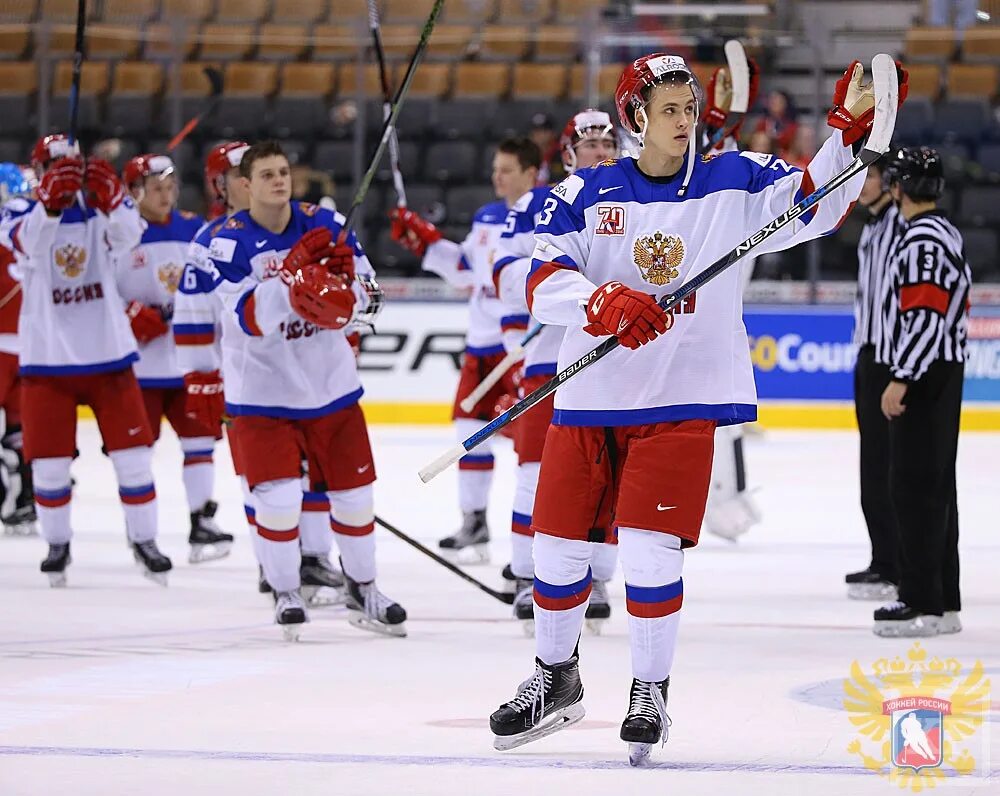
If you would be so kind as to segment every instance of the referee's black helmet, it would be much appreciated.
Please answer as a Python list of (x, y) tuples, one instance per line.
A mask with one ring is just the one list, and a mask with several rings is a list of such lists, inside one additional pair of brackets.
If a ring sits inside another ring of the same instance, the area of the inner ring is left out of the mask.
[(944, 190), (945, 184), (943, 163), (940, 155), (935, 149), (924, 146), (917, 147), (899, 147), (890, 151), (883, 162), (883, 185), (887, 188), (898, 183), (905, 195), (915, 201), (931, 201), (940, 198)]

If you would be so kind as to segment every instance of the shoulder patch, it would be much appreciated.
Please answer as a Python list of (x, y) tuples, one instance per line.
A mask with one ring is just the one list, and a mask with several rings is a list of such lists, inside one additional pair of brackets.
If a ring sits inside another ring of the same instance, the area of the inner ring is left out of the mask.
[(243, 222), (238, 219), (234, 217), (230, 217), (232, 218), (227, 219), (223, 227), (225, 229), (229, 229), (236, 230), (245, 228)]
[(190, 211), (182, 210), (178, 210), (180, 216), (185, 220), (195, 220), (198, 218), (197, 214)]
[(236, 247), (236, 241), (228, 238), (214, 237), (211, 242), (208, 253), (210, 258), (224, 262), (232, 262)]
[(552, 194), (568, 204), (572, 205), (585, 184), (583, 179), (578, 175), (574, 174), (569, 176), (552, 189)]
[(306, 202), (299, 202), (299, 208), (303, 214), (309, 217), (314, 216), (321, 209), (319, 205)]
[(610, 166), (615, 165), (618, 161), (618, 159), (608, 159), (603, 161), (598, 164), (597, 163), (598, 167), (603, 166)]
[(747, 151), (740, 151), (739, 156), (756, 163), (761, 166), (767, 166), (773, 158), (773, 155)]

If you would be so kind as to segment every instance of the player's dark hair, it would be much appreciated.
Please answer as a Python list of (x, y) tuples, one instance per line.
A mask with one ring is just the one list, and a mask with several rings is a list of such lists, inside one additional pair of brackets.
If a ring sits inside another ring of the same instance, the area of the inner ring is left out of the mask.
[(515, 155), (522, 170), (532, 167), (540, 170), (541, 164), (541, 153), (539, 148), (530, 138), (520, 136), (503, 139), (500, 143), (497, 151), (507, 154)]
[(248, 179), (251, 177), (254, 163), (259, 159), (276, 156), (280, 156), (288, 160), (287, 155), (281, 146), (280, 143), (274, 140), (266, 140), (253, 145), (244, 153), (239, 167), (241, 176)]

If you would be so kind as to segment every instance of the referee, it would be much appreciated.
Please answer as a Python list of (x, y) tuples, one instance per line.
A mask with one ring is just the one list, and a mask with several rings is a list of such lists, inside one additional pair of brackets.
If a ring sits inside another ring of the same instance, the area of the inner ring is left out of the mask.
[(899, 578), (898, 547), (898, 532), (887, 475), (889, 471), (889, 423), (881, 409), (882, 394), (891, 379), (888, 366), (876, 361), (876, 345), (882, 342), (882, 308), (888, 294), (888, 264), (891, 248), (901, 230), (900, 214), (887, 187), (883, 185), (882, 165), (878, 162), (870, 166), (858, 201), (869, 213), (857, 249), (859, 269), (855, 309), (854, 343), (858, 346), (858, 357), (854, 375), (855, 407), (860, 436), (860, 487), (861, 505), (871, 543), (871, 561), (867, 569), (847, 575), (848, 596), (854, 599), (883, 600), (896, 598)]
[(881, 636), (927, 636), (961, 631), (959, 582), (958, 519), (955, 472), (966, 348), (971, 273), (960, 234), (935, 204), (945, 188), (940, 154), (925, 146), (893, 151), (885, 169), (889, 189), (907, 225), (890, 257), (889, 292), (883, 312), (883, 342), (875, 356), (890, 367), (891, 379), (881, 398), (882, 411), (889, 422), (890, 484), (900, 535), (900, 576), (898, 600), (875, 611), (874, 633)]

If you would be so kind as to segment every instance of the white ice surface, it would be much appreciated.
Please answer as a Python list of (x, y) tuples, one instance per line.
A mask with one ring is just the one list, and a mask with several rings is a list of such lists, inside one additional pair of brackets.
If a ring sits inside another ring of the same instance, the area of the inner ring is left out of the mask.
[[(533, 646), (509, 617), (509, 610), (382, 530), (378, 531), (380, 585), (410, 612), (408, 639), (375, 637), (348, 626), (341, 609), (316, 609), (299, 645), (284, 644), (272, 620), (270, 599), (257, 593), (255, 564), (226, 450), (217, 452), (221, 523), (238, 535), (230, 559), (193, 566), (186, 563), (187, 511), (179, 475), (181, 456), (169, 432), (155, 455), (162, 547), (175, 561), (167, 590), (142, 579), (127, 550), (112, 468), (101, 455), (95, 426), (84, 422), (75, 474), (73, 562), (67, 590), (51, 590), (37, 568), (45, 547), (38, 538), (0, 538), (0, 795), (43, 794), (466, 794), (890, 794), (900, 789), (863, 769), (846, 747), (857, 736), (840, 704), (852, 660), (868, 669), (877, 658), (904, 655), (912, 642), (877, 638), (870, 632), (872, 604), (846, 600), (843, 574), (868, 564), (866, 536), (857, 502), (857, 439), (850, 433), (770, 432), (747, 442), (747, 462), (766, 520), (735, 546), (710, 537), (686, 556), (684, 610), (669, 702), (674, 727), (668, 745), (653, 752), (657, 770), (629, 770), (618, 732), (631, 684), (621, 576), (611, 590), (615, 613), (604, 636), (583, 638), (581, 663), (588, 716), (578, 727), (507, 754), (493, 751), (486, 718), (532, 670)], [(963, 436), (959, 469), (964, 633), (923, 642), (930, 654), (982, 662), (1000, 689), (1000, 435)], [(379, 514), (429, 546), (458, 526), (454, 470), (423, 486), (415, 471), (453, 442), (449, 429), (374, 428)], [(499, 453), (490, 513), (494, 565), (470, 570), (496, 586), (507, 555), (513, 457), (505, 447)], [(993, 732), (993, 782), (962, 788), (963, 793), (1000, 794), (1000, 732)], [(998, 730), (1000, 711), (995, 695), (989, 726)]]

